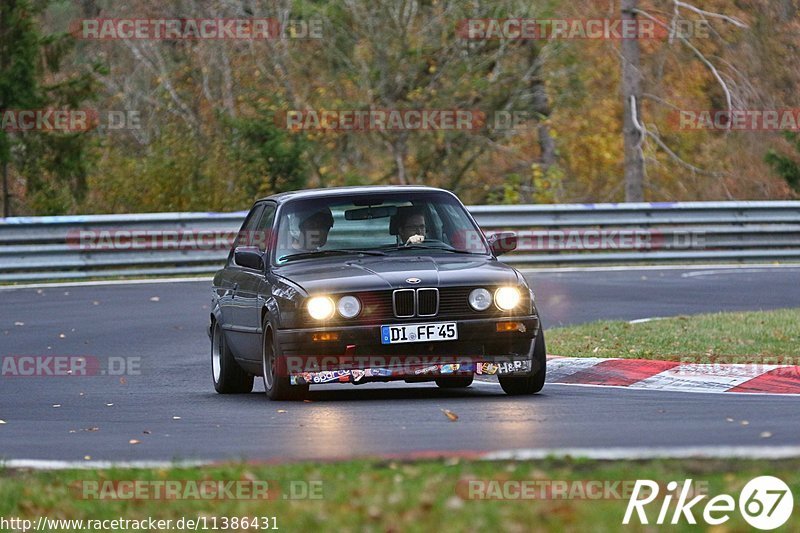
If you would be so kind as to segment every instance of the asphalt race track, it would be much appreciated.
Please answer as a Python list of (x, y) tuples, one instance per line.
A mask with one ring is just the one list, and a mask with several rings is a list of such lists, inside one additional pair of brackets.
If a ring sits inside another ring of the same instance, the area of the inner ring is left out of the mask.
[[(523, 398), (506, 397), (496, 383), (477, 383), (461, 392), (440, 390), (433, 384), (336, 385), (312, 387), (309, 403), (268, 402), (259, 379), (254, 394), (224, 397), (214, 393), (210, 378), (209, 343), (206, 333), (210, 299), (209, 281), (185, 282), (99, 285), (0, 290), (0, 356), (55, 355), (127, 358), (141, 367), (127, 376), (0, 377), (0, 455), (0, 459), (99, 460), (103, 461), (252, 459), (267, 460), (341, 458), (370, 455), (493, 451), (497, 450), (551, 448), (733, 446), (785, 446), (800, 443), (796, 397), (735, 394), (696, 394), (548, 384), (540, 395)], [(546, 327), (602, 319), (634, 319), (727, 310), (754, 310), (800, 306), (800, 267), (688, 268), (535, 272), (527, 274), (535, 289)], [(441, 410), (456, 412), (460, 420), (451, 423)]]

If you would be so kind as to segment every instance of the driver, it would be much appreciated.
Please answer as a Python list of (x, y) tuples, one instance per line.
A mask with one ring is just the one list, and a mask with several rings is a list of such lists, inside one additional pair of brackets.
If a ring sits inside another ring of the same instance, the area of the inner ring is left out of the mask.
[(298, 225), (299, 233), (294, 239), (292, 245), (292, 249), (303, 252), (310, 251), (317, 251), (326, 244), (329, 232), (334, 223), (333, 217), (331, 211), (328, 207), (324, 207), (316, 211), (297, 214), (300, 220)]
[(399, 240), (401, 245), (417, 244), (423, 242), (425, 238), (426, 228), (425, 215), (421, 208), (413, 208), (399, 210), (398, 215), (398, 234)]

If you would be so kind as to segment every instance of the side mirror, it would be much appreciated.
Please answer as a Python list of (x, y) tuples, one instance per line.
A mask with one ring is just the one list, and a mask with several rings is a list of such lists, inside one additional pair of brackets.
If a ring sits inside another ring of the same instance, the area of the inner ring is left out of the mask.
[(237, 247), (234, 252), (234, 260), (237, 265), (250, 269), (262, 271), (264, 268), (264, 256), (260, 249), (253, 247)]
[(518, 239), (516, 233), (512, 232), (500, 232), (502, 233), (497, 233), (491, 236), (488, 241), (491, 249), (494, 255), (497, 256), (510, 252), (516, 249), (518, 244)]

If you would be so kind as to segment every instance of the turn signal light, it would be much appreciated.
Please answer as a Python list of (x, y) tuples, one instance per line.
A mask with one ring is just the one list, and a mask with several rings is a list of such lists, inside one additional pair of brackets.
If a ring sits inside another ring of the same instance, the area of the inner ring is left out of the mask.
[(333, 341), (339, 341), (339, 333), (333, 332), (322, 332), (318, 333), (312, 333), (312, 341), (316, 342)]
[(527, 327), (521, 322), (498, 322), (496, 325), (496, 332), (505, 332), (514, 331), (525, 332)]

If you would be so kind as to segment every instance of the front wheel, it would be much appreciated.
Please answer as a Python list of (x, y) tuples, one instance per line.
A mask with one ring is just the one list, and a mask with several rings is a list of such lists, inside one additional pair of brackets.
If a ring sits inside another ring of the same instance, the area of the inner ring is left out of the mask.
[(277, 350), (275, 345), (271, 329), (266, 322), (263, 326), (262, 347), (262, 372), (266, 393), (269, 398), (276, 401), (289, 400), (302, 400), (307, 394), (309, 389), (309, 385), (291, 385), (289, 376), (282, 376), (278, 369), (278, 358), (280, 355)]
[(239, 367), (226, 343), (222, 330), (215, 320), (212, 331), (211, 355), (212, 371), (212, 377), (215, 390), (221, 394), (235, 394), (250, 393), (253, 388), (254, 376)]
[(498, 376), (499, 382), (503, 390), (509, 395), (529, 395), (537, 393), (542, 389), (545, 383), (546, 373), (546, 345), (543, 331), (541, 327), (534, 342), (534, 346), (531, 371), (530, 375), (522, 376)]

